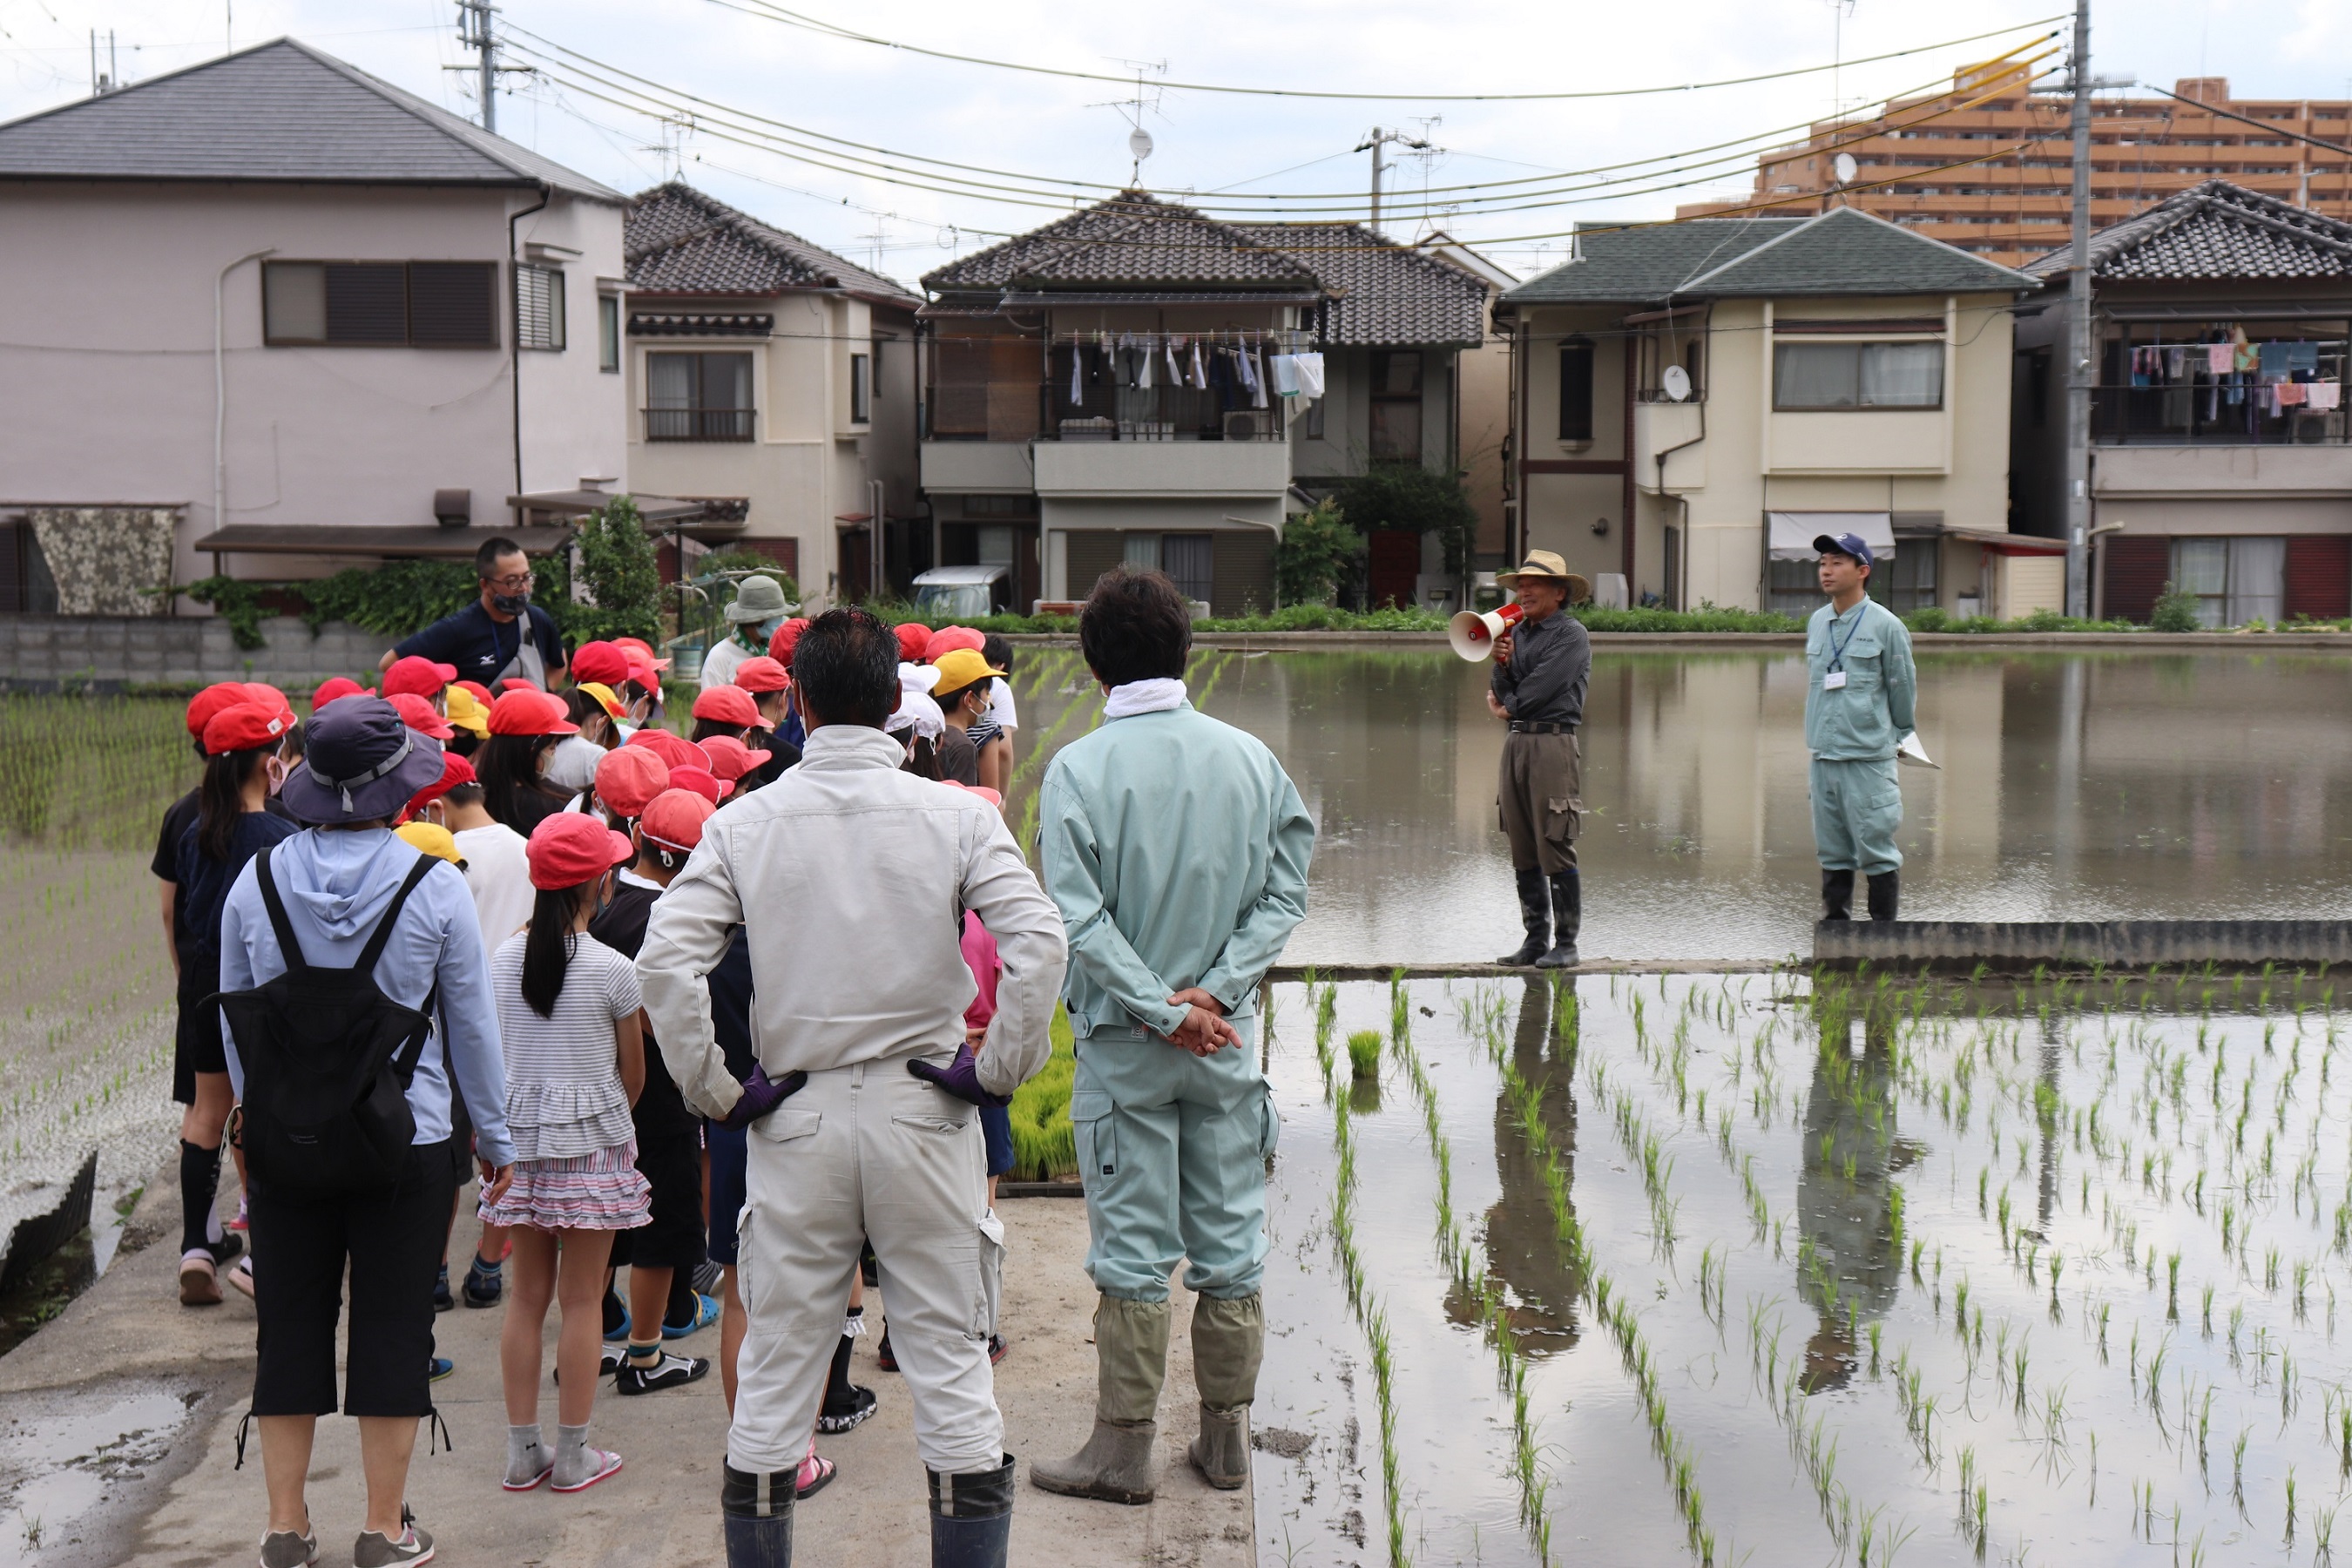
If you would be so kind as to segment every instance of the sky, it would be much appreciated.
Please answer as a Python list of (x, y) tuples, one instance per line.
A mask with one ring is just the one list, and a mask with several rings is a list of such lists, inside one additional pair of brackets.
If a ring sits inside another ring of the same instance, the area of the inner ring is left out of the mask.
[[(1522, 277), (1561, 260), (1577, 222), (1669, 217), (1677, 203), (1747, 193), (1757, 149), (1817, 118), (1948, 80), (1950, 70), (2062, 27), (2061, 0), (1985, 0), (1969, 7), (1891, 0), (1447, 0), (1440, 5), (1385, 0), (1194, 0), (1190, 5), (1109, 8), (1050, 0), (995, 0), (990, 6), (905, 0), (502, 0), (496, 26), (516, 37), (497, 104), (499, 132), (625, 193), (676, 176), (827, 248), (908, 281), (955, 256), (1043, 223), (1131, 179), (1130, 132), (1138, 117), (1155, 145), (1140, 170), (1145, 187), (1179, 199), (1265, 206), (1268, 216), (1363, 217), (1371, 154), (1357, 150), (1375, 127), (1406, 132), (1429, 150), (1391, 149), (1382, 228), (1406, 238), (1439, 226)], [(279, 36), (294, 36), (468, 118), (478, 118), (474, 71), (446, 0), (0, 0), (0, 121), (88, 96), (91, 28), (131, 84)], [(2093, 70), (2169, 86), (2180, 76), (2226, 75), (2239, 97), (2352, 97), (2352, 5), (2343, 0), (2103, 0), (2094, 12)], [(2004, 36), (1764, 82), (1643, 95), (1532, 101), (1339, 100), (1200, 91), (1167, 82), (1320, 91), (1439, 94), (1591, 92), (1682, 84), (1855, 61), (2014, 25)], [(1127, 86), (932, 58), (778, 20), (777, 8), (816, 23), (955, 54), (1129, 78)], [(1727, 150), (1564, 181), (1586, 188), (1564, 205), (1556, 183), (1534, 182), (1544, 205), (1495, 199), (1511, 189), (1442, 190), (1625, 163), (1750, 138)], [(968, 165), (956, 179), (1018, 190), (976, 191), (901, 154)], [(802, 132), (864, 143), (898, 174)], [(626, 104), (613, 99), (615, 68), (643, 79)], [(687, 121), (688, 94), (719, 107)]]

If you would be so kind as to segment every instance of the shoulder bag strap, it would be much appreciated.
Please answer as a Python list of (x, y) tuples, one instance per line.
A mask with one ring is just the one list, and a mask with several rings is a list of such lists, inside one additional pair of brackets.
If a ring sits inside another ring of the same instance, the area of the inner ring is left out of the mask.
[(275, 845), (260, 850), (254, 859), (257, 884), (272, 930), (278, 944), (287, 971), (292, 973), (306, 971), (310, 967), (294, 933), (274, 878), (271, 862)]
[(430, 871), (436, 858), (420, 854), (374, 931), (354, 968), (360, 973), (371, 975), (381, 958), (399, 917), (411, 893)]

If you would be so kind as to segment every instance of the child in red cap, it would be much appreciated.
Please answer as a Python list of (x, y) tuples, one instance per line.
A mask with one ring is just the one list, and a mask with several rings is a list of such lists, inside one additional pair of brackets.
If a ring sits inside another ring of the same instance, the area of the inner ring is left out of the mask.
[[(636, 1144), (630, 1107), (646, 1080), (638, 985), (634, 964), (587, 931), (616, 868), (633, 858), (634, 845), (587, 813), (566, 813), (542, 820), (528, 840), (530, 880), (537, 892), (530, 925), (496, 949), (488, 966), (507, 1069), (506, 1114), (518, 1157), (512, 1184), (501, 1198), (480, 1205), (483, 1222), (513, 1227), (515, 1274), (500, 1352), (510, 1433), (504, 1489), (520, 1492), (550, 1480), (556, 1492), (581, 1491), (621, 1469), (621, 1457), (585, 1442), (599, 1372), (600, 1307), (612, 1235), (648, 1223), (648, 1185), (635, 1168)], [(539, 1423), (539, 1384), (545, 1316), (556, 1299), (562, 1303), (557, 1349), (559, 1428), (551, 1452)]]

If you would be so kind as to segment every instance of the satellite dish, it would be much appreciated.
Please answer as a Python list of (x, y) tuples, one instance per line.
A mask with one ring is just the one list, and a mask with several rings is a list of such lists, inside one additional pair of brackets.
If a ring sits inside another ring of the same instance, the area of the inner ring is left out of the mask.
[(1153, 140), (1148, 132), (1139, 126), (1131, 132), (1128, 143), (1132, 157), (1139, 162), (1150, 157), (1155, 149)]
[(1686, 401), (1692, 391), (1691, 380), (1687, 370), (1678, 363), (1666, 366), (1661, 376), (1661, 387), (1670, 400), (1676, 403)]
[(1833, 160), (1833, 170), (1837, 183), (1842, 185), (1853, 184), (1858, 174), (1858, 163), (1851, 153), (1840, 152)]

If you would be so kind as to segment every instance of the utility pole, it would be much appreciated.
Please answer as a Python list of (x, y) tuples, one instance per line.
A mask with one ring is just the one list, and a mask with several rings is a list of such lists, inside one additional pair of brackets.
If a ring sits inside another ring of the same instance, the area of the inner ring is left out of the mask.
[(2090, 401), (2093, 378), (2091, 226), (2091, 110), (2094, 83), (2090, 68), (2090, 0), (2076, 0), (2072, 65), (2072, 207), (2066, 331), (2066, 614), (2082, 617), (2089, 613), (2090, 455), (2089, 450)]
[(1371, 156), (1370, 172), (1369, 227), (1376, 233), (1380, 229), (1381, 201), (1381, 178), (1384, 172), (1395, 166), (1383, 163), (1383, 146), (1391, 144), (1424, 151), (1431, 145), (1425, 139), (1417, 139), (1402, 131), (1385, 131), (1376, 125), (1355, 151), (1370, 151)]
[(492, 22), (495, 10), (489, 0), (457, 0), (459, 16), (459, 41), (462, 47), (477, 50), (481, 126), (486, 132), (496, 132), (495, 89), (498, 71), (497, 48)]

